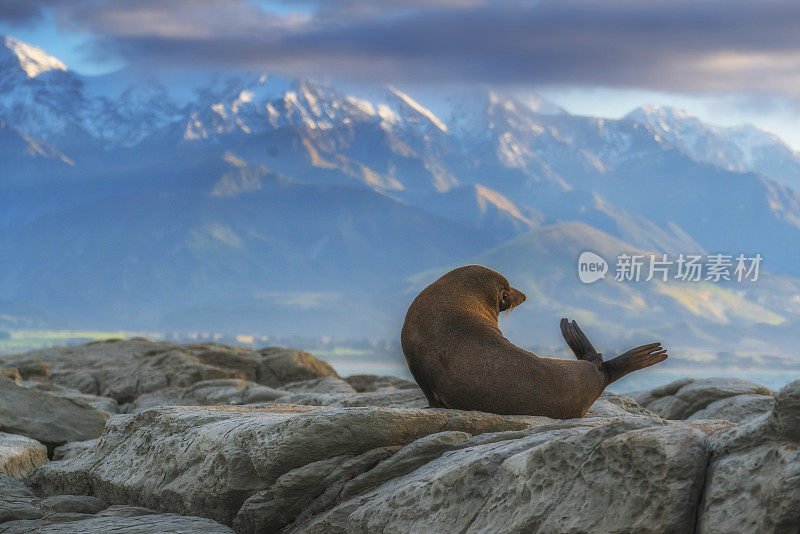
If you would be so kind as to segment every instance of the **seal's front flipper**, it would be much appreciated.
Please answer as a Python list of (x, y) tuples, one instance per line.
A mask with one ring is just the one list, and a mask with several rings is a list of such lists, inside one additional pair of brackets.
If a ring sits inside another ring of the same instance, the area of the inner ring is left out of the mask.
[(570, 321), (566, 318), (562, 318), (560, 324), (562, 335), (570, 348), (578, 359), (599, 363), (602, 362), (602, 355), (596, 351), (586, 336), (575, 321)]
[(653, 343), (632, 349), (613, 359), (602, 363), (601, 369), (608, 378), (608, 383), (611, 383), (628, 374), (634, 371), (648, 367), (665, 360), (668, 356), (666, 350), (662, 348), (660, 343)]

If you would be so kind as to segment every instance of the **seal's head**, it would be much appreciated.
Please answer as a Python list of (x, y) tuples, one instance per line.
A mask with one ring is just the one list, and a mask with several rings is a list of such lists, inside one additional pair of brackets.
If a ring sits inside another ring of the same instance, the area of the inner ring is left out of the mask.
[(488, 308), (498, 314), (505, 311), (509, 311), (525, 301), (526, 297), (523, 293), (515, 288), (511, 287), (507, 279), (496, 271), (480, 265), (469, 265), (454, 269), (441, 277), (436, 283), (445, 286), (448, 290), (457, 294), (479, 300)]

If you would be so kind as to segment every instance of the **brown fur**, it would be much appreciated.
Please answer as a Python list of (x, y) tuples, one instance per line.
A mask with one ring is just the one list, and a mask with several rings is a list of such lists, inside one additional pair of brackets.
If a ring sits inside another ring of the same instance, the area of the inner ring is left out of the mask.
[[(412, 374), (433, 407), (483, 411), (501, 414), (542, 415), (557, 418), (582, 417), (610, 382), (629, 372), (664, 359), (667, 354), (654, 344), (635, 349), (614, 360), (603, 362), (602, 356), (594, 352), (589, 357), (573, 360), (543, 358), (516, 346), (504, 338), (498, 326), (499, 312), (512, 309), (525, 301), (525, 295), (512, 287), (502, 275), (483, 266), (471, 265), (454, 269), (437, 280), (419, 294), (409, 308), (401, 334), (402, 347)], [(576, 331), (583, 335), (573, 322)]]

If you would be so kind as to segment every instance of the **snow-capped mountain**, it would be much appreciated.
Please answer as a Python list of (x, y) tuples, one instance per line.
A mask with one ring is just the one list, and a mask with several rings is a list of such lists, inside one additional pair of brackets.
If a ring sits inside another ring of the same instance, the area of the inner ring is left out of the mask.
[(663, 139), (672, 144), (696, 159), (733, 171), (750, 171), (759, 173), (800, 190), (800, 153), (794, 151), (777, 136), (765, 130), (749, 125), (726, 127), (718, 127), (707, 124), (687, 111), (659, 105), (649, 105), (637, 108), (626, 115), (627, 119), (648, 125)]
[[(499, 266), (529, 265), (526, 283), (539, 310), (576, 309), (590, 317), (619, 315), (640, 320), (644, 309), (675, 331), (697, 319), (699, 332), (717, 319), (697, 318), (701, 306), (729, 309), (743, 294), (698, 294), (667, 288), (644, 290), (628, 285), (605, 295), (596, 310), (582, 307), (578, 289), (558, 293), (574, 279), (574, 263), (564, 263), (585, 233), (585, 246), (613, 242), (617, 248), (676, 253), (761, 253), (770, 272), (782, 275), (769, 289), (746, 296), (766, 308), (758, 317), (797, 325), (800, 307), (787, 296), (800, 273), (795, 250), (785, 244), (800, 242), (800, 193), (768, 177), (790, 176), (796, 156), (773, 135), (751, 128), (719, 129), (680, 113), (647, 107), (619, 120), (574, 116), (533, 94), (509, 93), (493, 89), (414, 88), (374, 85), (359, 88), (275, 75), (204, 73), (182, 77), (126, 72), (94, 78), (80, 76), (41, 50), (5, 38), (0, 57), (0, 265), (0, 315), (6, 300), (27, 303), (86, 325), (110, 316), (151, 328), (220, 323), (222, 309), (250, 325), (263, 312), (278, 324), (306, 334), (323, 325), (344, 332), (346, 319), (354, 317), (382, 332), (394, 331), (386, 306), (400, 306), (404, 281), (418, 273), (478, 258), (495, 258)], [(284, 304), (288, 300), (327, 304), (303, 309), (302, 317), (287, 315)], [(727, 346), (735, 343), (738, 320), (725, 333)], [(534, 267), (548, 271), (548, 283), (540, 285)], [(568, 236), (570, 253), (556, 251)]]

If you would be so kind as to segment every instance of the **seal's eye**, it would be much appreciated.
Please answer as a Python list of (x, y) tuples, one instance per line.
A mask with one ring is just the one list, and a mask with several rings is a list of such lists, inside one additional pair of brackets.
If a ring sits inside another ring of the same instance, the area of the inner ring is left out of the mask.
[(501, 293), (501, 301), (505, 303), (508, 302), (509, 296), (509, 292), (505, 290), (504, 289)]

